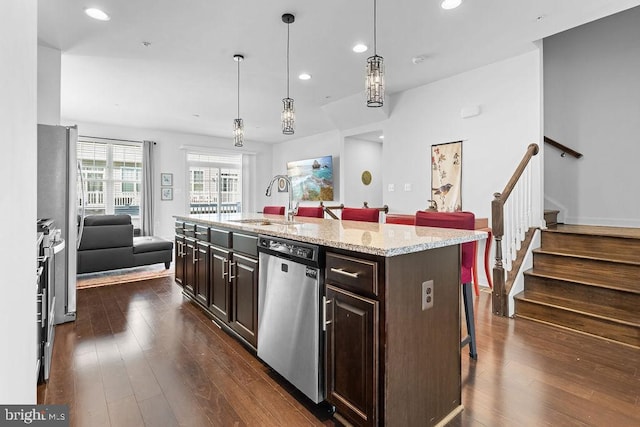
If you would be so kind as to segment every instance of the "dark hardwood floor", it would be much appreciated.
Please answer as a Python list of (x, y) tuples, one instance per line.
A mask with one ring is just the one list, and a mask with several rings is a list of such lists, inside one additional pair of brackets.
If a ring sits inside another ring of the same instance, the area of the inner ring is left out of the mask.
[[(181, 290), (170, 277), (78, 291), (78, 314), (76, 322), (57, 326), (52, 371), (49, 383), (38, 387), (38, 403), (70, 405), (71, 426), (278, 426), (335, 425), (326, 407), (313, 405), (236, 341), (221, 330), (181, 295)], [(465, 347), (462, 358), (462, 402), (466, 410), (451, 422), (451, 426), (640, 426), (640, 350), (527, 321), (496, 317), (491, 314), (490, 294), (482, 292), (475, 300), (479, 358), (477, 362), (470, 360)]]

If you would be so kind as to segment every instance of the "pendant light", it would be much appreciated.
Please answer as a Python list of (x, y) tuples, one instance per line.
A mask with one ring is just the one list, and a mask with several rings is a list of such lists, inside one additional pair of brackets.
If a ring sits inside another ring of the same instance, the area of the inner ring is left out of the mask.
[(384, 61), (383, 57), (377, 55), (376, 44), (376, 31), (377, 9), (377, 1), (374, 0), (374, 30), (373, 39), (374, 55), (367, 59), (366, 78), (366, 85), (367, 107), (379, 107), (383, 106), (384, 100)]
[(234, 121), (233, 134), (234, 147), (243, 147), (244, 131), (243, 121), (240, 117), (240, 62), (244, 60), (244, 56), (239, 54), (235, 54), (233, 58), (237, 63), (237, 117)]
[(282, 127), (282, 133), (286, 135), (290, 135), (294, 134), (295, 113), (294, 108), (294, 100), (290, 98), (289, 89), (289, 25), (295, 21), (294, 14), (286, 13), (282, 15), (282, 21), (287, 24), (287, 52), (286, 56), (287, 78), (287, 97), (283, 99), (283, 109), (281, 117)]

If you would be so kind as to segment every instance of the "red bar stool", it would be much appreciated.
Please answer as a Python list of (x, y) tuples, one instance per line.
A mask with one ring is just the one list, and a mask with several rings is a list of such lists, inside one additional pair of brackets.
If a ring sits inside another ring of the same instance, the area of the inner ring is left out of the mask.
[[(468, 335), (461, 341), (461, 348), (468, 344), (470, 348), (469, 354), (472, 359), (477, 360), (477, 353), (475, 327), (473, 304), (473, 297), (471, 285), (474, 262), (474, 252), (475, 242), (461, 243), (461, 274), (462, 292), (465, 314)], [(415, 226), (422, 226), (459, 229), (471, 230), (475, 230), (475, 217), (473, 213), (469, 212), (445, 212), (417, 211)]]
[(285, 207), (283, 206), (264, 206), (263, 210), (263, 214), (278, 215), (284, 215), (285, 213)]
[(370, 222), (379, 223), (379, 210), (375, 208), (353, 208), (345, 207), (342, 209), (341, 218), (343, 220), (348, 220)]
[(324, 218), (324, 209), (322, 206), (314, 207), (308, 207), (304, 206), (306, 207), (298, 207), (297, 211), (296, 216), (307, 217), (320, 218)]

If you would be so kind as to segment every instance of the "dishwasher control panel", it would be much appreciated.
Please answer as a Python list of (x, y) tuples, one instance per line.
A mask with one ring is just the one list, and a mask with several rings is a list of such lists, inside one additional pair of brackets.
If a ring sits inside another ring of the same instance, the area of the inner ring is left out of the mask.
[(293, 259), (305, 260), (317, 263), (319, 259), (319, 246), (274, 237), (260, 235), (258, 241), (258, 248), (264, 251), (280, 254)]

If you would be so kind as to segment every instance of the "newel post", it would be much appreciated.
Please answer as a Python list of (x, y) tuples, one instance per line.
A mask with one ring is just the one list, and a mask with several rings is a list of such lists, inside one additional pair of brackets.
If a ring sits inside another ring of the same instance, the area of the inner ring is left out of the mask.
[(505, 287), (505, 271), (503, 266), (502, 251), (502, 240), (504, 232), (504, 202), (501, 198), (501, 193), (494, 193), (494, 199), (491, 204), (492, 208), (492, 230), (495, 242), (495, 264), (493, 270), (493, 282), (492, 309), (494, 314), (504, 316), (508, 316), (508, 310), (507, 297)]

